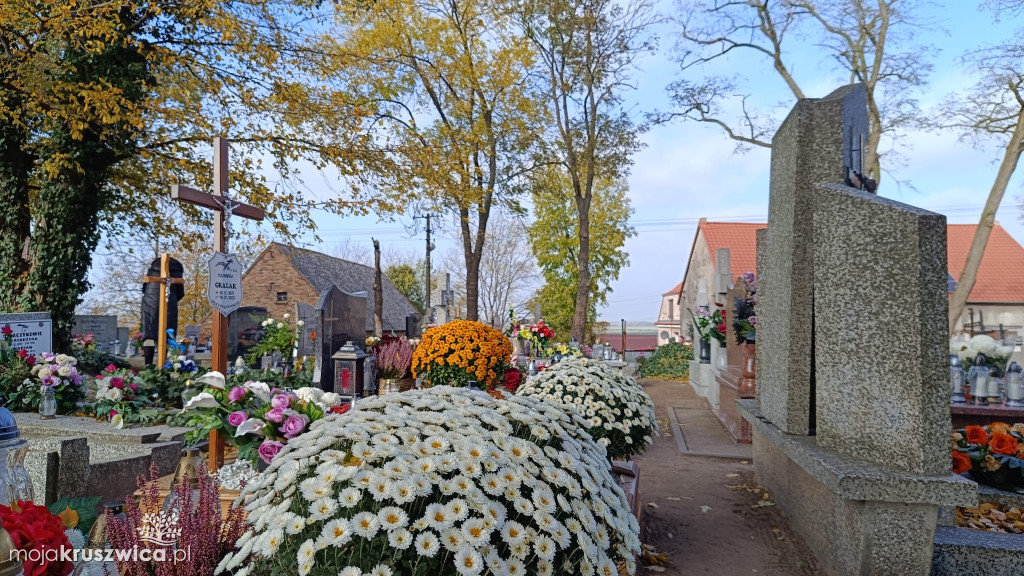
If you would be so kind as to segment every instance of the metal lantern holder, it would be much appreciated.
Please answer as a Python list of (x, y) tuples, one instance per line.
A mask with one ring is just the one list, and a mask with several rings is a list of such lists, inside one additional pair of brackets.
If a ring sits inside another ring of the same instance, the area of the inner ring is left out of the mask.
[(1024, 372), (1021, 367), (1016, 362), (1012, 362), (1007, 370), (1006, 379), (1006, 400), (1005, 405), (1008, 407), (1024, 407)]

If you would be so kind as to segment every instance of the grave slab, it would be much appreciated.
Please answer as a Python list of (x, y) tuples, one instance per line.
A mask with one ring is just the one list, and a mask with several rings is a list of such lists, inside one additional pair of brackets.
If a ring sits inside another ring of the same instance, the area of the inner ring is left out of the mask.
[(814, 336), (817, 395), (818, 443), (823, 447), (922, 474), (949, 475), (949, 446), (950, 425), (946, 331), (941, 329), (947, 317), (946, 217), (845, 186), (822, 184), (815, 187), (814, 234)]

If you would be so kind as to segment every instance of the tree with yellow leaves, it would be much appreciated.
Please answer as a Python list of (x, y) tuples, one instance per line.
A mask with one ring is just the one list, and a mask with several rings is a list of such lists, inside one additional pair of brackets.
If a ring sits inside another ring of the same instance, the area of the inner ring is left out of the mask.
[[(299, 162), (352, 175), (353, 165), (370, 166), (386, 159), (354, 136), (358, 123), (324, 72), (313, 37), (330, 15), (330, 8), (300, 0), (145, 0), (109, 2), (105, 0), (0, 0), (0, 211), (0, 309), (49, 310), (55, 321), (55, 345), (58, 349), (68, 344), (74, 307), (87, 287), (86, 273), (100, 237), (116, 238), (148, 231), (169, 238), (175, 233), (165, 205), (169, 184), (186, 181), (202, 188), (211, 185), (209, 139), (217, 134), (233, 140), (232, 195), (265, 209), (275, 230), (284, 237), (295, 224), (316, 228), (310, 215), (315, 207), (342, 212), (391, 211), (399, 205), (384, 194), (365, 194), (356, 186), (349, 195), (320, 201), (305, 194), (293, 171)], [(194, 223), (205, 223), (197, 209), (184, 209)]]
[(517, 34), (505, 4), (500, 0), (380, 0), (369, 5), (359, 2), (344, 3), (335, 29), (323, 40), (337, 74), (347, 81), (353, 114), (363, 118), (367, 137), (377, 143), (391, 163), (379, 162), (364, 172), (370, 186), (393, 197), (422, 198), (426, 209), (450, 212), (457, 221), (466, 271), (467, 319), (479, 319), (480, 266), (492, 210), (503, 205), (513, 207), (531, 163), (530, 150), (536, 140), (535, 125), (541, 123), (543, 110), (527, 79), (534, 57), (529, 45)]

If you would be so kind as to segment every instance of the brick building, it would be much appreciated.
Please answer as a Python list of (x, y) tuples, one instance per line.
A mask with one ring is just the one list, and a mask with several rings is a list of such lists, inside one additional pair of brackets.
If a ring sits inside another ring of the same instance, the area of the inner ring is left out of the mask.
[[(321, 253), (275, 242), (266, 248), (246, 271), (242, 277), (243, 306), (255, 306), (265, 308), (270, 317), (280, 318), (287, 313), (296, 318), (296, 304), (301, 302), (316, 307), (320, 296), (333, 285), (348, 293), (367, 292), (367, 332), (371, 334), (374, 328), (373, 307), (373, 291), (374, 271), (373, 267), (344, 260)], [(386, 275), (382, 275), (383, 307), (383, 327), (385, 332), (405, 333), (406, 317), (417, 311)], [(212, 321), (209, 317), (203, 322), (203, 335), (210, 334)]]

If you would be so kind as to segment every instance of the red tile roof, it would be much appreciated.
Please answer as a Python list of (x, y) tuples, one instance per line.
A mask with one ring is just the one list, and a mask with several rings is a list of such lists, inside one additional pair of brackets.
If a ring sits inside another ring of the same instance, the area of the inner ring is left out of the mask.
[[(989, 302), (994, 303), (1005, 302), (1024, 303), (1024, 248), (997, 223), (992, 230), (978, 274), (976, 283), (969, 297), (969, 301), (978, 303)], [(713, 263), (717, 248), (730, 248), (730, 274), (733, 278), (747, 271), (756, 272), (756, 230), (767, 227), (762, 223), (731, 223), (702, 221), (699, 225), (699, 231), (704, 235)], [(948, 269), (954, 279), (959, 280), (977, 225), (971, 224), (948, 224), (947, 229), (947, 247)], [(681, 284), (676, 291), (681, 290)]]
[[(984, 253), (975, 284), (968, 298), (969, 302), (1012, 302), (1017, 303), (1024, 302), (1024, 248), (1011, 237), (998, 223), (993, 228)], [(948, 269), (953, 278), (959, 281), (977, 225), (952, 224), (947, 226), (947, 247)]]
[(674, 287), (668, 291), (665, 292), (661, 295), (665, 296), (669, 295), (678, 294), (680, 293), (682, 288), (683, 282), (680, 282)]
[(746, 272), (756, 272), (756, 231), (767, 227), (766, 223), (750, 223), (708, 222), (700, 222), (699, 228), (704, 235), (712, 261), (717, 267), (716, 256), (717, 248), (730, 248), (730, 276), (734, 278)]

